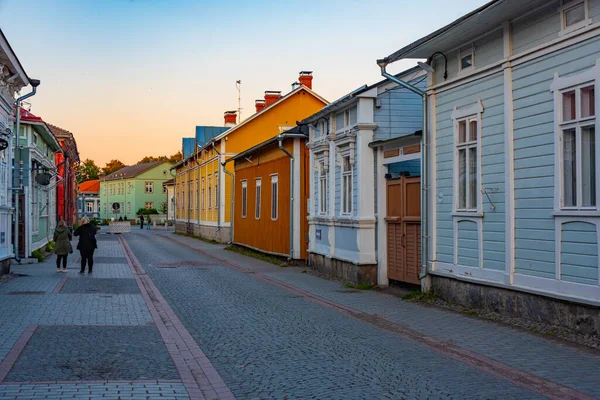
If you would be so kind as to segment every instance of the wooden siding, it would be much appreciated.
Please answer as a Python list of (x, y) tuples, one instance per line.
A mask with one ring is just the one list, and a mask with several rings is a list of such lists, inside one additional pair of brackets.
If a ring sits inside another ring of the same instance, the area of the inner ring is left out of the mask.
[[(422, 129), (423, 111), (423, 103), (421, 97), (406, 89), (397, 86), (387, 91), (379, 94), (377, 97), (380, 107), (375, 109), (374, 116), (374, 120), (377, 126), (374, 132), (374, 140), (385, 140), (412, 134), (416, 131)], [(417, 79), (410, 81), (410, 83), (423, 90), (426, 86), (425, 77), (421, 76)]]
[(567, 281), (598, 285), (598, 251), (596, 225), (582, 222), (569, 222), (562, 224), (561, 257), (561, 279)]
[[(555, 73), (564, 74), (578, 74), (592, 67), (600, 56), (600, 37), (532, 61), (514, 68), (513, 77), (514, 115), (515, 185), (515, 268), (518, 273), (554, 279), (556, 269), (555, 248), (555, 222), (552, 214), (554, 207), (554, 142), (555, 138), (554, 125), (554, 101), (550, 87)], [(560, 245), (568, 252), (569, 241)], [(576, 269), (568, 273), (575, 274), (584, 270)], [(578, 278), (586, 279), (586, 274)]]
[[(247, 159), (235, 160), (235, 175), (234, 242), (267, 252), (283, 255), (288, 255), (290, 251), (290, 158), (278, 148), (277, 142), (247, 157)], [(295, 209), (300, 211), (300, 247), (300, 259), (307, 259), (307, 235), (308, 231), (307, 210), (308, 178), (307, 174), (308, 154), (303, 141), (300, 142), (300, 181), (294, 183), (300, 185), (300, 198), (296, 200)], [(271, 177), (274, 173), (278, 175), (278, 218), (274, 222), (271, 218), (271, 200), (272, 196)], [(255, 182), (258, 178), (262, 179), (261, 192), (260, 219), (255, 219), (256, 195), (256, 187)], [(247, 183), (247, 216), (242, 219), (242, 183), (245, 179)], [(294, 155), (293, 139), (284, 140), (284, 148)]]
[(476, 222), (463, 220), (457, 223), (458, 242), (457, 247), (457, 253), (458, 264), (466, 266), (476, 267), (480, 267), (479, 254), (479, 234), (477, 224)]
[[(481, 99), (484, 109), (481, 122), (481, 187), (486, 189), (495, 209), (492, 208), (487, 196), (482, 196), (483, 210), (485, 214), (483, 221), (483, 248), (485, 269), (504, 270), (505, 215), (504, 202), (505, 187), (504, 182), (504, 154), (503, 75), (499, 73), (441, 93), (437, 97), (437, 138), (436, 142), (437, 162), (437, 192), (444, 194), (444, 201), (437, 205), (437, 260), (446, 263), (454, 264), (454, 238), (453, 205), (454, 185), (453, 180), (454, 158), (454, 131), (451, 114), (455, 106), (460, 108), (471, 106)], [(464, 258), (460, 257), (459, 263)]]

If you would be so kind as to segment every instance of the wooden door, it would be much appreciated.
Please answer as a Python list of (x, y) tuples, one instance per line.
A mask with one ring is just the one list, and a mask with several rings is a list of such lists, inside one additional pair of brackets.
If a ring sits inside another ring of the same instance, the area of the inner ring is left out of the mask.
[(388, 278), (393, 280), (410, 283), (419, 284), (420, 281), (418, 277), (421, 263), (421, 240), (420, 177), (400, 177), (399, 179), (389, 180), (387, 184), (387, 215), (386, 219), (387, 225), (388, 265)]

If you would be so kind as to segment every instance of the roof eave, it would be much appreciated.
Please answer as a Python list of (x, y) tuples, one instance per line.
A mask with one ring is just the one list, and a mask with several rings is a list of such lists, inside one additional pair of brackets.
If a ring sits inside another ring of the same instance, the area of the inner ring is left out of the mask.
[(15, 52), (14, 52), (2, 30), (0, 28), (0, 46), (6, 54), (13, 65), (17, 73), (19, 73), (19, 77), (24, 86), (28, 86), (30, 83), (30, 79), (26, 73)]

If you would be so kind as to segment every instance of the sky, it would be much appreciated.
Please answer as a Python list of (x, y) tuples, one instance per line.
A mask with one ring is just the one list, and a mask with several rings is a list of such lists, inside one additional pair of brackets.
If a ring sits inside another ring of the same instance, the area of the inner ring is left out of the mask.
[[(263, 98), (265, 90), (281, 90), (283, 94), (288, 93), (300, 70), (313, 71), (313, 90), (331, 102), (362, 85), (377, 82), (382, 78), (375, 61), (390, 54), (484, 4), (487, 0), (422, 0), (415, 2), (397, 0), (359, 1), (355, 0), (215, 1), (193, 0), (12, 0), (0, 0), (0, 26), (29, 77), (42, 80), (37, 95), (29, 99), (32, 113), (74, 134), (82, 160), (89, 158), (102, 168), (110, 159), (118, 159), (127, 164), (135, 163), (145, 156), (171, 155), (181, 149), (181, 137), (193, 137), (196, 125), (223, 125), (223, 112), (238, 108), (238, 93), (234, 82), (241, 80), (242, 120), (255, 113), (254, 100)], [(415, 60), (404, 60), (388, 66), (388, 72), (399, 72), (415, 65)]]

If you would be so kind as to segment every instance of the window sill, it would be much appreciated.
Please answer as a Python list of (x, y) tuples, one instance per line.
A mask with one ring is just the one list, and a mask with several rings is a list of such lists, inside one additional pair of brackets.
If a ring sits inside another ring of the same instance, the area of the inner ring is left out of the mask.
[(481, 218), (485, 217), (483, 212), (473, 211), (454, 211), (452, 214), (453, 217), (477, 218)]
[(596, 217), (600, 218), (600, 211), (596, 210), (556, 210), (551, 214), (555, 217)]
[(569, 34), (580, 29), (584, 28), (593, 23), (593, 21), (591, 18), (579, 22), (574, 25), (567, 27), (563, 29), (559, 32), (559, 37)]

